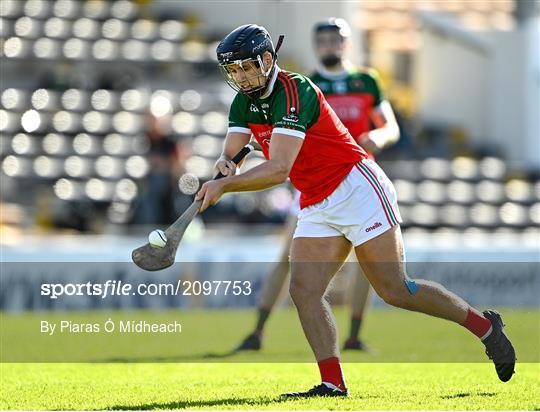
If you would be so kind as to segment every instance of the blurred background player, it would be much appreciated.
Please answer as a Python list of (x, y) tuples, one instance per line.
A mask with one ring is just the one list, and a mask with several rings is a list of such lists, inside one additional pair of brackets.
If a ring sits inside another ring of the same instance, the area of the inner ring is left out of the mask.
[[(350, 46), (351, 30), (347, 22), (340, 18), (330, 18), (315, 24), (314, 29), (314, 45), (319, 63), (316, 72), (309, 77), (323, 92), (328, 102), (355, 139), (367, 152), (372, 159), (381, 150), (396, 143), (400, 136), (399, 127), (390, 103), (383, 97), (378, 81), (378, 75), (373, 69), (356, 67), (345, 57)], [(235, 350), (257, 350), (261, 349), (263, 330), (271, 311), (280, 295), (289, 273), (289, 253), (292, 236), (296, 226), (298, 209), (297, 198), (286, 224), (285, 241), (278, 262), (265, 279), (258, 307), (258, 316), (255, 328)], [(351, 298), (351, 313), (349, 335), (344, 344), (344, 349), (367, 350), (366, 346), (359, 336), (361, 325), (370, 291), (370, 286), (359, 265), (354, 265), (354, 285)]]

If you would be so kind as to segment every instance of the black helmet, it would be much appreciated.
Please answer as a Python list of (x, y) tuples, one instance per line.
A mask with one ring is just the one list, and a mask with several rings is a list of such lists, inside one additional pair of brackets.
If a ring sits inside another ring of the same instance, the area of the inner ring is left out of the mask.
[(347, 21), (342, 18), (335, 18), (333, 17), (326, 20), (322, 21), (318, 23), (314, 26), (314, 33), (317, 34), (323, 31), (331, 30), (333, 31), (337, 31), (339, 35), (343, 38), (347, 38), (351, 36), (351, 29)]
[[(264, 27), (253, 24), (249, 24), (238, 27), (225, 37), (219, 44), (216, 50), (219, 66), (226, 79), (228, 84), (236, 91), (240, 91), (252, 98), (256, 98), (262, 95), (266, 89), (270, 77), (274, 70), (276, 63), (277, 51), (274, 47), (272, 40), (268, 32)], [(243, 65), (249, 62), (254, 65), (261, 72), (256, 76), (263, 75), (265, 79), (264, 85), (245, 90), (235, 81), (228, 69), (228, 65), (233, 64), (237, 64), (243, 69)], [(273, 63), (269, 70), (265, 71), (262, 59), (262, 55), (267, 51), (273, 55)], [(281, 42), (278, 43), (278, 49)]]

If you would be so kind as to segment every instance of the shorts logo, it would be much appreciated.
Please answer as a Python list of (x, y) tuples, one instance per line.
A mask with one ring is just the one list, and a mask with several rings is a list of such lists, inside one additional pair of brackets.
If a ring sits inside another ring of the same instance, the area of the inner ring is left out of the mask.
[(369, 227), (364, 230), (367, 232), (369, 232), (374, 230), (382, 226), (383, 225), (379, 222), (376, 222), (374, 225)]

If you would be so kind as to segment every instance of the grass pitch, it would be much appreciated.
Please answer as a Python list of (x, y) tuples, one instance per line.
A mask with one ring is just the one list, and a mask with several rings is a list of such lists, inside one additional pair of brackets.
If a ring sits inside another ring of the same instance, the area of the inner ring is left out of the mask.
[[(159, 346), (148, 345), (126, 359), (131, 363), (2, 363), (0, 409), (88, 410), (145, 409), (275, 409), (416, 410), (540, 410), (538, 342), (539, 312), (503, 311), (508, 330), (517, 348), (519, 362), (516, 368), (516, 374), (509, 383), (499, 382), (491, 362), (478, 363), (474, 359), (483, 349), (468, 333), (451, 324), (413, 313), (389, 310), (375, 310), (370, 313), (363, 332), (364, 337), (377, 352), (370, 354), (345, 353), (344, 372), (351, 394), (347, 399), (321, 399), (280, 401), (278, 395), (283, 392), (308, 389), (319, 382), (318, 367), (309, 359), (297, 364), (285, 361), (296, 358), (304, 361), (307, 351), (294, 310), (277, 312), (268, 325), (266, 348), (262, 352), (214, 359), (210, 364), (204, 354), (208, 351), (225, 352), (239, 342), (253, 321), (253, 312), (227, 311), (208, 315), (225, 317), (235, 324), (235, 328), (219, 327), (210, 334), (214, 339), (201, 341), (201, 335), (187, 333), (203, 318), (203, 312), (182, 312), (181, 318), (185, 326), (175, 352), (172, 347), (165, 346), (162, 355)], [(42, 314), (2, 315), (3, 326), (17, 324), (22, 335)], [(111, 313), (92, 312), (77, 315), (87, 319), (109, 318)], [(337, 315), (342, 331), (346, 333), (347, 311), (338, 310)], [(132, 316), (151, 318), (156, 312), (132, 312)], [(178, 312), (159, 312), (161, 319), (178, 316)], [(405, 357), (391, 353), (401, 349), (408, 351)], [(153, 357), (167, 362), (147, 363)], [(430, 363), (414, 363), (415, 359), (426, 359)], [(105, 350), (102, 346), (93, 356)], [(460, 355), (473, 351), (474, 355)], [(270, 363), (274, 359), (280, 363)]]

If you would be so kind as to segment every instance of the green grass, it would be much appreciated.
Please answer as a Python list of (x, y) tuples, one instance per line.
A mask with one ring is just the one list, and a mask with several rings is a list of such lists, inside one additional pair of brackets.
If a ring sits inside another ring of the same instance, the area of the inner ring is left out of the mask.
[(2, 366), (3, 386), (0, 409), (40, 409), (58, 410), (115, 409), (375, 409), (380, 410), (397, 409), (478, 410), (538, 409), (540, 405), (538, 386), (538, 364), (518, 364), (517, 375), (508, 383), (504, 384), (498, 381), (491, 366), (487, 364), (345, 364), (345, 372), (352, 395), (347, 399), (321, 399), (279, 402), (277, 395), (290, 390), (306, 389), (318, 381), (318, 372), (314, 365), (306, 364), (11, 364)]
[[(487, 362), (481, 346), (469, 333), (451, 323), (408, 312), (393, 310), (373, 310), (366, 319), (362, 335), (375, 350), (372, 354), (345, 353), (344, 373), (352, 396), (346, 399), (321, 399), (280, 402), (277, 395), (286, 391), (307, 389), (318, 382), (319, 376), (293, 310), (283, 310), (274, 314), (269, 323), (264, 350), (260, 353), (226, 356), (230, 349), (239, 342), (254, 320), (250, 311), (217, 311), (117, 312), (2, 314), (2, 359), (15, 358), (22, 361), (61, 359), (60, 354), (74, 360), (78, 358), (108, 363), (1, 363), (1, 384), (0, 409), (86, 410), (91, 409), (355, 409), (505, 410), (510, 409), (540, 410), (539, 311), (503, 311), (509, 334), (517, 349), (519, 361), (514, 378), (508, 383), (499, 382), (491, 363)], [(34, 330), (40, 319), (54, 320), (69, 319), (102, 322), (110, 317), (114, 319), (180, 320), (183, 326), (182, 334), (158, 338), (153, 335), (58, 335), (49, 341)], [(347, 325), (347, 311), (337, 310), (339, 325)]]

